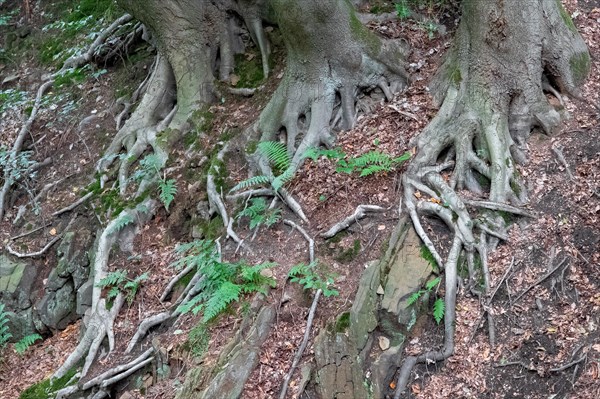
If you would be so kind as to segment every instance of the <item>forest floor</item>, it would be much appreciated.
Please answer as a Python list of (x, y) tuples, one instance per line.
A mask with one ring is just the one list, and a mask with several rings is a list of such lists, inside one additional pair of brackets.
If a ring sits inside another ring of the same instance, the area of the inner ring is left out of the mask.
[[(550, 137), (534, 132), (529, 142), (529, 163), (518, 170), (527, 182), (534, 219), (515, 220), (509, 236), (489, 258), (493, 290), (498, 288), (490, 308), (496, 331), (496, 345), (490, 345), (487, 323), (483, 323), (483, 309), (477, 299), (461, 293), (457, 304), (456, 353), (447, 362), (415, 368), (409, 396), (417, 398), (600, 398), (600, 128), (598, 111), (585, 102), (564, 99), (569, 118), (555, 136)], [(94, 178), (94, 167), (115, 132), (116, 98), (124, 85), (142, 81), (151, 63), (150, 57), (125, 64), (106, 67), (107, 72), (82, 82), (55, 88), (35, 122), (28, 144), (36, 161), (49, 157), (54, 161), (21, 187), (7, 218), (0, 223), (0, 241), (22, 252), (36, 251), (63, 229), (73, 215), (52, 218), (51, 213), (76, 201)], [(379, 258), (398, 219), (401, 169), (365, 178), (336, 172), (333, 160), (307, 161), (289, 185), (289, 191), (298, 199), (311, 223), (304, 227), (315, 240), (318, 259), (334, 277), (339, 295), (321, 299), (311, 336), (351, 306), (361, 274), (368, 262)], [(118, 346), (113, 354), (100, 360), (90, 372), (92, 376), (124, 359), (122, 344), (131, 338), (140, 320), (166, 308), (157, 298), (176, 271), (172, 266), (176, 244), (192, 241), (190, 220), (195, 213), (198, 200), (204, 198), (198, 175), (203, 158), (181, 145), (173, 151), (170, 172), (180, 188), (169, 213), (162, 208), (135, 240), (134, 253), (117, 253), (111, 259), (110, 270), (127, 269), (132, 277), (148, 271), (150, 276), (131, 305), (126, 305), (116, 321), (115, 330)], [(268, 301), (276, 303), (288, 298), (279, 309), (276, 324), (262, 349), (259, 365), (247, 383), (242, 398), (275, 398), (303, 336), (312, 293), (285, 281), (291, 266), (308, 261), (307, 244), (300, 234), (281, 222), (268, 229), (261, 229), (254, 240), (246, 218), (234, 225), (237, 233), (248, 241), (254, 252), (238, 251), (235, 242), (223, 242), (223, 256), (229, 260), (244, 259), (250, 263), (277, 262), (272, 274), (278, 286), (269, 293)], [(397, 157), (410, 149), (407, 142), (424, 128), (436, 112), (426, 86), (452, 39), (451, 34), (441, 36), (412, 21), (393, 20), (370, 27), (387, 38), (406, 38), (413, 51), (409, 59), (412, 84), (390, 103), (376, 102), (351, 131), (338, 134), (338, 147), (351, 157), (375, 150)], [(52, 374), (78, 342), (79, 322), (50, 335), (19, 356), (10, 345), (0, 361), (0, 398), (15, 399), (24, 388)], [(200, 318), (188, 314), (167, 330), (158, 331), (152, 338), (170, 353), (171, 378), (151, 385), (152, 372), (120, 388), (131, 397), (172, 398), (185, 376), (185, 371), (200, 361), (189, 352), (188, 334), (198, 323)], [(277, 65), (265, 89), (249, 99), (224, 95), (222, 102), (209, 110), (212, 115), (211, 133), (197, 139), (197, 148), (210, 148), (224, 131), (241, 131), (256, 119), (282, 75), (283, 65)], [(597, 1), (569, 0), (564, 2), (590, 49), (594, 61), (591, 74), (583, 90), (584, 99), (600, 105), (600, 5)], [(30, 56), (18, 64), (0, 63), (0, 81), (17, 75), (0, 89), (16, 88), (33, 94), (43, 75), (52, 72)], [(244, 305), (239, 305), (209, 325), (210, 338), (205, 359), (215, 358), (240, 323)], [(430, 317), (413, 329), (404, 353), (413, 354), (443, 345), (443, 329)], [(336, 241), (324, 241), (318, 235), (353, 212), (359, 204), (379, 205), (387, 211), (362, 220)], [(0, 145), (10, 146), (23, 122), (21, 108), (1, 109)], [(79, 222), (102, 227), (107, 220), (101, 203), (93, 202), (78, 209)], [(228, 186), (248, 177), (243, 149), (228, 158)], [(30, 204), (32, 195), (46, 184), (59, 182), (32, 206), (18, 224), (12, 224), (19, 206)], [(31, 260), (43, 276), (56, 264), (55, 251)], [(445, 226), (430, 220), (431, 233), (443, 240)], [(44, 226), (40, 231), (17, 240), (11, 237)], [(295, 396), (298, 374), (290, 386), (290, 397)], [(313, 353), (308, 348), (302, 361), (310, 361)], [(43, 290), (42, 277), (33, 292)], [(295, 217), (284, 209), (283, 219)], [(36, 20), (38, 28), (48, 21)]]

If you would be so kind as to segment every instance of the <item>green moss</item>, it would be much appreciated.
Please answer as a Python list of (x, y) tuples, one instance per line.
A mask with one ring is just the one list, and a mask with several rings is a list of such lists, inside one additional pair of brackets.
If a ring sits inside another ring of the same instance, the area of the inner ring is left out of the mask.
[(577, 30), (574, 23), (569, 14), (566, 10), (562, 4), (561, 0), (556, 0), (556, 3), (560, 14), (565, 24), (571, 31), (576, 32), (577, 32)]
[[(47, 379), (33, 385), (26, 389), (20, 394), (19, 399), (47, 399), (51, 393), (53, 393), (67, 386), (71, 379), (75, 374), (77, 370), (74, 368), (70, 370), (61, 378), (53, 380)], [(76, 379), (72, 382), (75, 383)]]
[(254, 154), (256, 151), (257, 150), (259, 141), (254, 140), (250, 140), (246, 145), (245, 152), (248, 154)]
[(569, 60), (571, 72), (574, 80), (574, 82), (577, 86), (582, 85), (589, 73), (591, 66), (591, 60), (589, 55), (586, 51), (581, 53), (575, 54)]
[(202, 221), (197, 224), (197, 229), (201, 232), (203, 236), (202, 238), (208, 240), (215, 240), (219, 238), (223, 234), (224, 230), (222, 219), (219, 216), (208, 221)]
[(360, 252), (361, 248), (361, 245), (360, 240), (356, 239), (353, 243), (352, 247), (343, 250), (334, 258), (338, 261), (344, 263), (349, 263), (357, 257)]
[(193, 127), (199, 131), (197, 132), (208, 132), (212, 130), (214, 121), (214, 114), (210, 111), (209, 106), (205, 106), (193, 112), (190, 118), (190, 121)]
[(462, 78), (460, 70), (458, 67), (457, 67), (450, 69), (449, 77), (450, 81), (456, 85), (457, 87), (462, 82)]
[(381, 52), (381, 48), (382, 44), (380, 39), (364, 25), (360, 21), (352, 9), (350, 12), (350, 30), (352, 35), (355, 40), (367, 46), (368, 49), (374, 54), (378, 54)]
[(185, 147), (185, 148), (189, 148), (193, 146), (196, 142), (198, 138), (199, 134), (196, 130), (190, 130), (184, 135), (183, 139), (183, 143)]
[(350, 313), (348, 312), (343, 312), (337, 319), (335, 325), (335, 332), (338, 333), (343, 333), (349, 328), (350, 324)]
[(246, 54), (239, 54), (235, 55), (235, 63), (234, 72), (239, 78), (239, 80), (235, 86), (245, 88), (252, 88), (257, 87), (264, 81), (264, 76), (260, 54), (252, 53), (251, 57)]

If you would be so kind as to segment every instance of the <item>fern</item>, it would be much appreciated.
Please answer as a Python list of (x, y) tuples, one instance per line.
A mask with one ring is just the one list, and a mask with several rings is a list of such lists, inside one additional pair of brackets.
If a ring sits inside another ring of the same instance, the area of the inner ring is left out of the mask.
[(134, 222), (134, 221), (133, 217), (129, 214), (125, 214), (125, 215), (118, 217), (113, 227), (111, 228), (110, 233), (115, 233), (121, 230), (128, 225)]
[(42, 339), (42, 338), (39, 334), (35, 333), (26, 336), (16, 343), (15, 344), (15, 351), (20, 355), (21, 355), (26, 352), (28, 348), (32, 345), (38, 340)]
[(125, 281), (127, 277), (127, 271), (123, 270), (116, 270), (116, 271), (108, 273), (107, 276), (100, 280), (96, 285), (101, 288), (105, 288), (111, 286), (115, 286), (119, 285)]
[(426, 283), (426, 289), (429, 291), (433, 290), (434, 288), (438, 286), (438, 285), (441, 281), (441, 279), (440, 277), (436, 277), (436, 278)]
[(168, 211), (170, 205), (174, 198), (174, 197), (177, 192), (176, 181), (173, 179), (166, 180), (162, 179), (158, 182), (159, 188), (159, 197), (161, 201), (164, 205), (166, 210)]
[(232, 192), (244, 189), (246, 189), (253, 186), (267, 184), (271, 182), (271, 181), (267, 176), (261, 175), (257, 175), (259, 176), (254, 176), (239, 183), (231, 189)]
[(274, 263), (263, 263), (252, 266), (248, 265), (244, 262), (230, 263), (220, 261), (212, 241), (195, 241), (190, 243), (178, 246), (176, 251), (182, 258), (172, 264), (176, 267), (192, 265), (196, 267), (198, 273), (203, 277), (198, 283), (197, 289), (200, 293), (188, 301), (180, 305), (178, 309), (183, 313), (192, 312), (196, 314), (202, 312), (204, 322), (212, 320), (225, 310), (231, 303), (239, 301), (242, 294), (257, 292), (266, 293), (268, 286), (275, 287), (275, 280), (262, 274), (263, 269), (274, 267)]
[(437, 323), (438, 325), (444, 317), (445, 311), (445, 303), (443, 299), (441, 298), (437, 298), (433, 306), (433, 315)]
[(333, 159), (338, 160), (343, 158), (347, 155), (342, 150), (338, 148), (330, 149), (322, 149), (311, 147), (303, 153), (303, 158), (309, 158), (313, 160), (313, 161), (317, 161), (321, 156), (325, 156), (328, 159)]
[(127, 281), (123, 286), (123, 288), (126, 292), (126, 298), (127, 302), (131, 305), (140, 287), (142, 282), (148, 279), (149, 276), (147, 272), (145, 272), (137, 277), (133, 280)]
[(9, 329), (7, 325), (8, 321), (7, 313), (5, 311), (5, 305), (2, 303), (0, 303), (0, 350), (4, 348), (4, 347), (8, 341), (13, 335), (8, 331)]
[(229, 304), (235, 301), (238, 301), (242, 288), (238, 285), (230, 281), (225, 281), (210, 298), (205, 304), (203, 316), (203, 322), (208, 322), (225, 310)]
[(250, 219), (250, 229), (253, 229), (263, 224), (269, 227), (278, 222), (281, 218), (281, 209), (271, 210), (268, 209), (264, 198), (251, 198), (251, 205), (247, 207), (238, 214), (238, 218), (247, 217)]
[(307, 265), (303, 263), (293, 266), (289, 271), (288, 276), (291, 282), (295, 282), (301, 285), (306, 289), (310, 289), (317, 290), (321, 289), (325, 297), (335, 296), (339, 295), (339, 292), (333, 288), (334, 280), (334, 276), (328, 273), (324, 273), (320, 270), (317, 269), (318, 263), (314, 262)]
[(274, 141), (263, 141), (258, 144), (258, 151), (269, 160), (274, 167), (280, 171), (284, 171), (290, 167), (291, 160), (289, 156), (287, 151), (287, 147), (282, 143)]
[(415, 292), (409, 296), (408, 300), (407, 301), (407, 307), (412, 305), (416, 303), (419, 299), (426, 291), (420, 290), (416, 292)]
[(275, 191), (277, 191), (281, 188), (288, 182), (293, 179), (295, 173), (293, 169), (289, 167), (280, 175), (275, 178), (271, 183), (272, 186)]

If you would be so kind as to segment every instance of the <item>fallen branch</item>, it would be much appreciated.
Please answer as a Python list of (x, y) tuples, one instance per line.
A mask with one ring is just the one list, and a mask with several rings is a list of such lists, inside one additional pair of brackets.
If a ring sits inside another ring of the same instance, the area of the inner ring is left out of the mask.
[(328, 239), (334, 236), (341, 231), (346, 229), (359, 220), (365, 217), (370, 213), (379, 212), (384, 212), (387, 210), (379, 206), (373, 205), (359, 205), (353, 214), (347, 217), (343, 221), (339, 222), (334, 225), (326, 232), (321, 234), (321, 237)]
[(290, 381), (297, 366), (300, 361), (308, 343), (311, 329), (320, 295), (322, 294), (322, 290), (318, 289), (315, 294), (309, 313), (306, 327), (304, 335), (303, 340), (294, 358), (291, 366), (283, 381), (283, 386), (280, 392), (279, 399), (285, 399), (287, 391)]
[(21, 253), (16, 251), (11, 248), (10, 244), (6, 244), (6, 249), (10, 254), (19, 258), (38, 257), (42, 255), (50, 249), (54, 244), (60, 240), (70, 227), (76, 218), (75, 215), (69, 222), (63, 231), (55, 237), (49, 242), (40, 250), (36, 252), (26, 253)]
[(241, 198), (246, 199), (250, 197), (261, 196), (274, 196), (275, 194), (273, 190), (269, 189), (255, 189), (253, 190), (249, 190), (242, 192), (234, 194), (230, 194), (226, 196), (227, 201), (228, 200), (235, 200)]

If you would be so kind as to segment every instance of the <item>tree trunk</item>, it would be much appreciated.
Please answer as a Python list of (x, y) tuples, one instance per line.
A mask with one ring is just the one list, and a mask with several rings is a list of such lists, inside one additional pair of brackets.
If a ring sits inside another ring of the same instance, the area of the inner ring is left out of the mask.
[(289, 153), (294, 156), (292, 162), (294, 168), (298, 166), (306, 149), (323, 144), (330, 146), (334, 140), (330, 130), (337, 125), (346, 130), (353, 126), (356, 118), (356, 98), (360, 91), (380, 87), (389, 99), (393, 93), (407, 84), (407, 75), (403, 67), (406, 51), (396, 43), (382, 40), (360, 23), (350, 3), (343, 0), (326, 1), (314, 0), (272, 0), (271, 3), (287, 49), (287, 65), (283, 79), (268, 105), (261, 114), (258, 127), (264, 141), (277, 140), (280, 133), (285, 133)]

